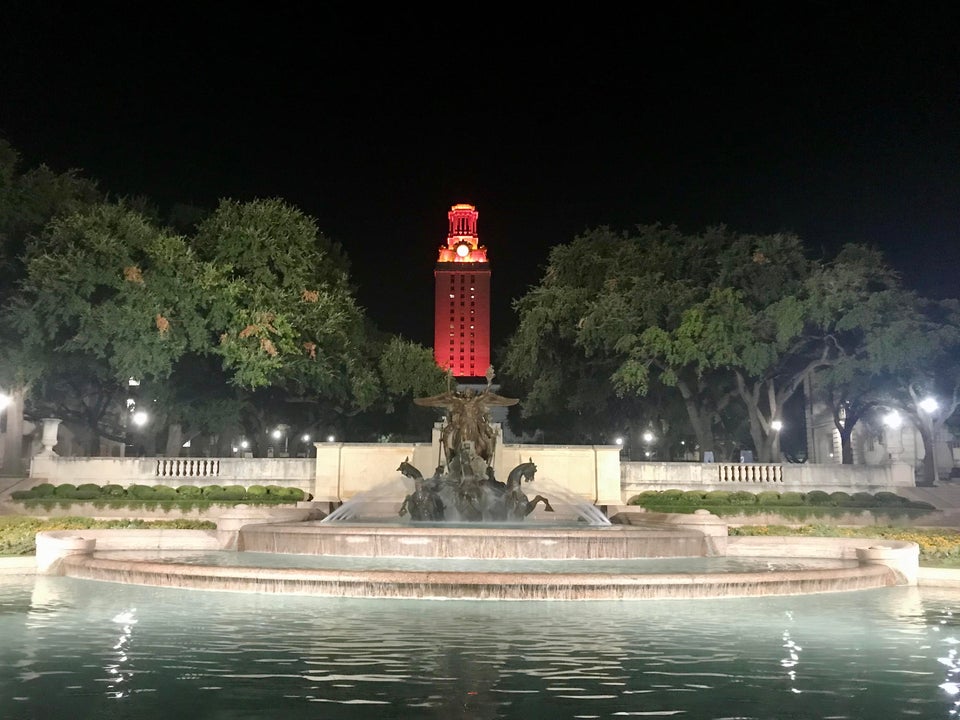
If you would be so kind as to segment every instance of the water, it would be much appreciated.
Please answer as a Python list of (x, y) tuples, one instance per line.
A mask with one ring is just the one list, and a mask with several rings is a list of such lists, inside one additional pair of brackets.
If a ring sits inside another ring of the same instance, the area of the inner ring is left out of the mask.
[(350, 600), (185, 591), (43, 577), (0, 579), (0, 717), (10, 720), (25, 718), (522, 718), (526, 720), (574, 718), (845, 719), (954, 718), (957, 710), (960, 593), (907, 587), (812, 596), (719, 600), (562, 603)]

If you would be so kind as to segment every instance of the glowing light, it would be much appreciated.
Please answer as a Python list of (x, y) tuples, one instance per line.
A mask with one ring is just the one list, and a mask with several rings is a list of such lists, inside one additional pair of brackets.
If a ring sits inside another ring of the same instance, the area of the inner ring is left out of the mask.
[(622, 446), (625, 440), (621, 437), (616, 437), (615, 442), (618, 446)]
[(280, 439), (282, 436), (282, 431), (278, 428), (272, 431), (272, 437), (276, 439)]
[(456, 251), (457, 255), (462, 258), (467, 256), (470, 252), (470, 247), (466, 244), (461, 244), (457, 246)]
[(652, 443), (656, 439), (653, 433), (649, 431), (643, 433), (642, 439), (646, 443)]
[(891, 429), (895, 429), (900, 427), (902, 423), (902, 418), (896, 410), (892, 410), (884, 415), (882, 419), (883, 424)]
[(12, 398), (10, 396), (0, 392), (0, 410), (5, 408), (12, 402)]
[(783, 422), (779, 420), (774, 420), (771, 424), (771, 428), (776, 432), (782, 431), (783, 426)]
[(149, 419), (149, 417), (147, 413), (143, 411), (138, 411), (133, 414), (132, 419), (133, 423), (137, 426), (141, 427), (147, 423)]
[(303, 442), (306, 443), (310, 442), (311, 438), (312, 437), (308, 434), (304, 434), (302, 437)]
[(333, 435), (328, 435), (327, 440), (329, 442), (334, 442), (335, 440), (335, 436)]
[(919, 408), (928, 414), (933, 413), (939, 409), (939, 403), (934, 397), (926, 397), (917, 404)]

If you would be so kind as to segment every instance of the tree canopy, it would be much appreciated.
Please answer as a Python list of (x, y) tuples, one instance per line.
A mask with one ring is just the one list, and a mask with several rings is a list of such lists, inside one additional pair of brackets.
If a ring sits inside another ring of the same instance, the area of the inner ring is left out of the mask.
[(812, 374), (828, 370), (835, 383), (858, 367), (876, 372), (893, 364), (888, 356), (912, 296), (901, 288), (897, 277), (875, 249), (850, 244), (831, 258), (812, 258), (798, 237), (789, 234), (755, 235), (736, 233), (720, 225), (696, 234), (684, 234), (673, 226), (651, 225), (626, 234), (599, 227), (553, 249), (541, 282), (515, 303), (520, 323), (507, 348), (505, 369), (529, 387), (530, 412), (577, 396), (576, 368), (586, 365), (605, 374), (618, 394), (645, 397), (661, 388), (674, 388), (702, 452), (716, 449), (716, 435), (728, 436), (737, 422), (730, 409), (738, 406), (749, 430), (750, 442), (761, 460), (778, 459), (783, 408)]

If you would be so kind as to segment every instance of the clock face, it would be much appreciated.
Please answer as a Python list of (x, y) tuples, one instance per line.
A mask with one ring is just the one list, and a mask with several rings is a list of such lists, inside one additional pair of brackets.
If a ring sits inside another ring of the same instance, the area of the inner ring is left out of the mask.
[(459, 257), (465, 257), (469, 254), (470, 250), (469, 245), (462, 243), (456, 247), (456, 252)]

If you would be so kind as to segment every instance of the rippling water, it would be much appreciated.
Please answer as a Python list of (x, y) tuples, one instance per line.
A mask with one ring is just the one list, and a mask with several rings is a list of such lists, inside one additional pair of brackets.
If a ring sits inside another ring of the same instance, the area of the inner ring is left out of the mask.
[(915, 718), (955, 718), (957, 700), (960, 593), (900, 588), (801, 597), (672, 601), (526, 603), (352, 600), (182, 591), (43, 577), (0, 580), (0, 718), (569, 718)]

